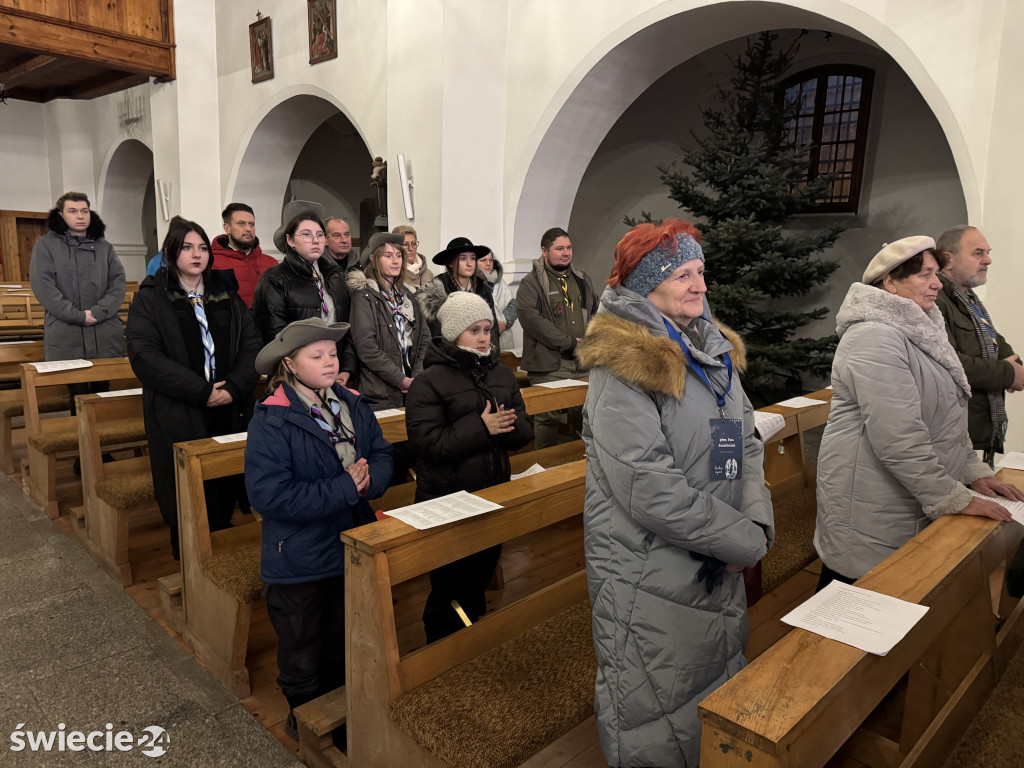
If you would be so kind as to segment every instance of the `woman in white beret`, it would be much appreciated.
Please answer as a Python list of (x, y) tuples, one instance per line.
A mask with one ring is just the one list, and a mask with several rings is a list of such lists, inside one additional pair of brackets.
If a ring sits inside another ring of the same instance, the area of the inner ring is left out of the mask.
[(915, 235), (884, 246), (868, 265), (861, 281), (852, 284), (836, 318), (840, 339), (832, 367), (833, 400), (820, 451), (817, 476), (817, 520), (814, 545), (823, 562), (819, 590), (835, 579), (852, 584), (941, 515), (968, 514), (1009, 522), (1011, 514), (994, 500), (973, 496), (969, 488), (989, 496), (1024, 499), (1019, 489), (994, 479), (992, 470), (974, 454), (968, 433), (967, 410), (970, 388), (958, 356), (948, 340), (936, 297), (942, 287), (938, 275), (948, 255), (936, 252), (933, 238)]

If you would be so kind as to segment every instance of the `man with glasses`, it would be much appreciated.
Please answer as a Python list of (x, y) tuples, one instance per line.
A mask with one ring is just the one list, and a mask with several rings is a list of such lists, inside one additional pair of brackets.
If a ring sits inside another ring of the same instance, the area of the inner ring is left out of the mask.
[[(541, 258), (534, 260), (534, 269), (523, 278), (517, 295), (518, 317), (523, 329), (523, 349), (522, 366), (528, 373), (532, 385), (558, 380), (578, 378), (581, 371), (575, 352), (590, 319), (598, 309), (598, 296), (588, 276), (572, 266), (573, 253), (571, 240), (567, 232), (559, 227), (545, 231), (541, 241)], [(534, 416), (536, 447), (541, 448), (556, 444), (561, 410)], [(582, 407), (574, 407), (565, 411), (575, 434), (582, 428)]]
[(1016, 392), (1024, 389), (1024, 369), (1018, 356), (994, 326), (986, 308), (973, 290), (986, 283), (988, 268), (992, 263), (990, 246), (981, 232), (970, 225), (960, 225), (947, 230), (936, 241), (937, 250), (950, 256), (950, 265), (939, 274), (944, 289), (937, 296), (936, 303), (944, 318), (948, 337), (964, 368), (972, 393), (968, 406), (968, 420), (969, 434), (975, 450), (983, 451), (983, 459), (992, 466), (995, 454), (1003, 452), (1007, 421), (1004, 403), (1005, 391)]

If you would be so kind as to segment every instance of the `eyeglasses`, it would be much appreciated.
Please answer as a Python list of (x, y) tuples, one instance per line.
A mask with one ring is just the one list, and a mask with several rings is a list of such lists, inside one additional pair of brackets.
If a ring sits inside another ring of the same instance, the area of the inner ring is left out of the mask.
[(314, 241), (318, 242), (326, 239), (323, 232), (311, 233), (313, 232), (301, 232), (296, 234), (297, 237), (305, 241)]
[(421, 243), (417, 240), (415, 240), (410, 242), (406, 242), (405, 245), (407, 247), (417, 247)]

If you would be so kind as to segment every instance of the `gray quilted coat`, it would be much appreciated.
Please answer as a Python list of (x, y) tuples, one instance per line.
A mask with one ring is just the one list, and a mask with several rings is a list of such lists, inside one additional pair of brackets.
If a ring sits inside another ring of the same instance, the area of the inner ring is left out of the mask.
[[(702, 380), (688, 374), (682, 349), (668, 336), (660, 314), (647, 299), (620, 287), (608, 287), (578, 352), (582, 365), (591, 369), (582, 430), (587, 449), (587, 482), (584, 518), (586, 564), (598, 668), (595, 703), (600, 743), (611, 766), (697, 766), (701, 739), (696, 704), (744, 666), (743, 652), (748, 632), (744, 585), (740, 574), (723, 573), (724, 580), (709, 591), (697, 577), (701, 564), (691, 553), (742, 566), (752, 566), (764, 556), (774, 537), (772, 509), (763, 474), (763, 446), (753, 436), (753, 412), (736, 375), (726, 402), (727, 417), (743, 421), (744, 457), (741, 480), (709, 481), (709, 420), (719, 416), (715, 397)], [(710, 378), (723, 390), (726, 376), (721, 360), (727, 350), (740, 371), (746, 359), (739, 339), (702, 318), (694, 321), (702, 335)]]
[(814, 544), (823, 562), (836, 572), (858, 579), (941, 515), (960, 512), (972, 498), (965, 485), (993, 473), (974, 453), (968, 436), (967, 411), (970, 388), (957, 355), (949, 343), (940, 311), (936, 307), (925, 313), (916, 303), (862, 283), (853, 283), (836, 318), (840, 338), (832, 369), (833, 399), (820, 450), (817, 477), (817, 521)]

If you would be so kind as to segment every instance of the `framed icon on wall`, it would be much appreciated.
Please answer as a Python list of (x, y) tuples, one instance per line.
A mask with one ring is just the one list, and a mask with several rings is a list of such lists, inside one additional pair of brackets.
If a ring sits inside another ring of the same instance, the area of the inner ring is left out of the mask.
[(252, 78), (252, 83), (257, 83), (274, 78), (273, 44), (272, 40), (271, 17), (261, 17), (261, 18), (249, 25), (249, 43)]
[(336, 0), (307, 0), (309, 59), (310, 65), (336, 58), (338, 54), (336, 10)]

